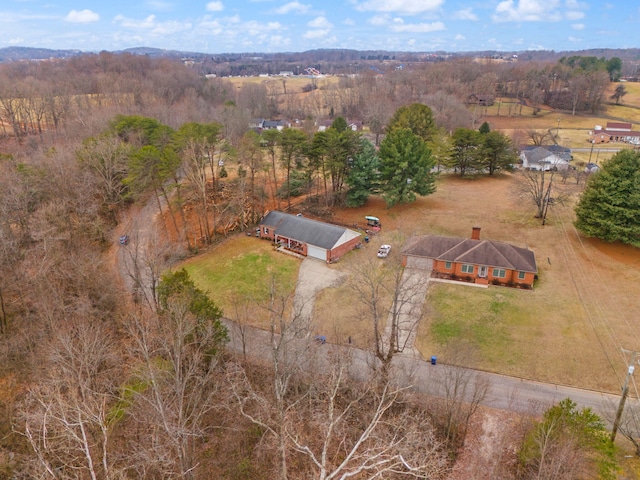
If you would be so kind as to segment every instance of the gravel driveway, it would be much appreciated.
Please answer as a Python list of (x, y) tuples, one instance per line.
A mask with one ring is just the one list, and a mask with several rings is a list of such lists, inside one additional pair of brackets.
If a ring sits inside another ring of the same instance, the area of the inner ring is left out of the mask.
[(338, 286), (347, 278), (348, 274), (331, 268), (326, 264), (316, 259), (305, 258), (302, 262), (299, 271), (294, 300), (294, 311), (308, 320), (312, 319), (313, 308), (316, 294), (325, 288)]

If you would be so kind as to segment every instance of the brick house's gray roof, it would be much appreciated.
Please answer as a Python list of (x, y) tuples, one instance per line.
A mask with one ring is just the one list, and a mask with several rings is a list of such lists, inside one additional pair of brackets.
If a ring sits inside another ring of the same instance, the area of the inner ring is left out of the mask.
[(277, 211), (270, 211), (259, 224), (274, 228), (277, 235), (314, 246), (330, 250), (360, 235), (359, 233), (346, 228), (318, 221), (300, 216), (293, 215)]
[(410, 237), (403, 248), (402, 253), (407, 255), (431, 258), (443, 261), (487, 266), (536, 273), (537, 269), (534, 253), (526, 248), (517, 247), (507, 243), (488, 240), (479, 240), (427, 235)]

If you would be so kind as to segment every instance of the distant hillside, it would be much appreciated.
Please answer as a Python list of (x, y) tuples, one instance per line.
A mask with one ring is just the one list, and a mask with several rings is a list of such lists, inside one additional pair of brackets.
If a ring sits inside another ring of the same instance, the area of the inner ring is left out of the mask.
[(10, 47), (0, 48), (0, 63), (23, 60), (42, 60), (56, 58), (67, 58), (77, 56), (83, 54), (84, 52), (77, 50), (56, 50), (41, 48), (36, 48), (13, 46), (15, 47)]
[[(562, 57), (576, 55), (610, 58), (616, 56), (625, 61), (633, 61), (640, 60), (640, 49), (596, 49), (576, 51), (558, 51), (549, 50), (504, 52), (492, 51), (458, 52), (428, 52), (362, 51), (346, 49), (320, 49), (298, 52), (263, 53), (259, 52), (231, 53), (209, 53), (180, 51), (141, 46), (112, 52), (114, 54), (123, 54), (141, 55), (159, 58), (190, 58), (196, 60), (206, 59), (218, 63), (222, 62), (235, 63), (263, 63), (294, 64), (298, 63), (311, 65), (329, 62), (336, 64), (355, 63), (362, 61), (379, 61), (394, 60), (400, 62), (413, 62), (436, 61), (452, 57), (508, 57), (517, 56), (519, 61), (556, 61)], [(0, 63), (6, 62), (30, 60), (63, 59), (85, 54), (97, 53), (78, 50), (57, 50), (14, 46), (10, 47), (0, 48)]]

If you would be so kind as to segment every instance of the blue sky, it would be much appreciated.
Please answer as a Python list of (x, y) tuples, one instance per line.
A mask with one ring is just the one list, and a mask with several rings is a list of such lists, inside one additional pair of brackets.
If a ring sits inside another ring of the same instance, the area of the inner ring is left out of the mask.
[(593, 0), (261, 0), (172, 1), (168, 0), (104, 0), (100, 1), (74, 0), (0, 0), (0, 47), (21, 46), (90, 51), (115, 50), (141, 46), (210, 53), (271, 52), (296, 52), (320, 48), (344, 48), (360, 50), (419, 51), (471, 51), (484, 50), (517, 51), (542, 49), (560, 51), (596, 48), (623, 48), (640, 47), (640, 2), (633, 0), (598, 1)]

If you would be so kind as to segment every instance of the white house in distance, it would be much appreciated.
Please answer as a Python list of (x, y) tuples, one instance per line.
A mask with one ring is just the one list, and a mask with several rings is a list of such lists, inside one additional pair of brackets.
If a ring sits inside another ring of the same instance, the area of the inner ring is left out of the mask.
[(557, 145), (541, 146), (533, 146), (520, 146), (520, 157), (522, 161), (523, 168), (529, 170), (545, 171), (556, 170), (568, 170), (571, 157), (571, 149)]

